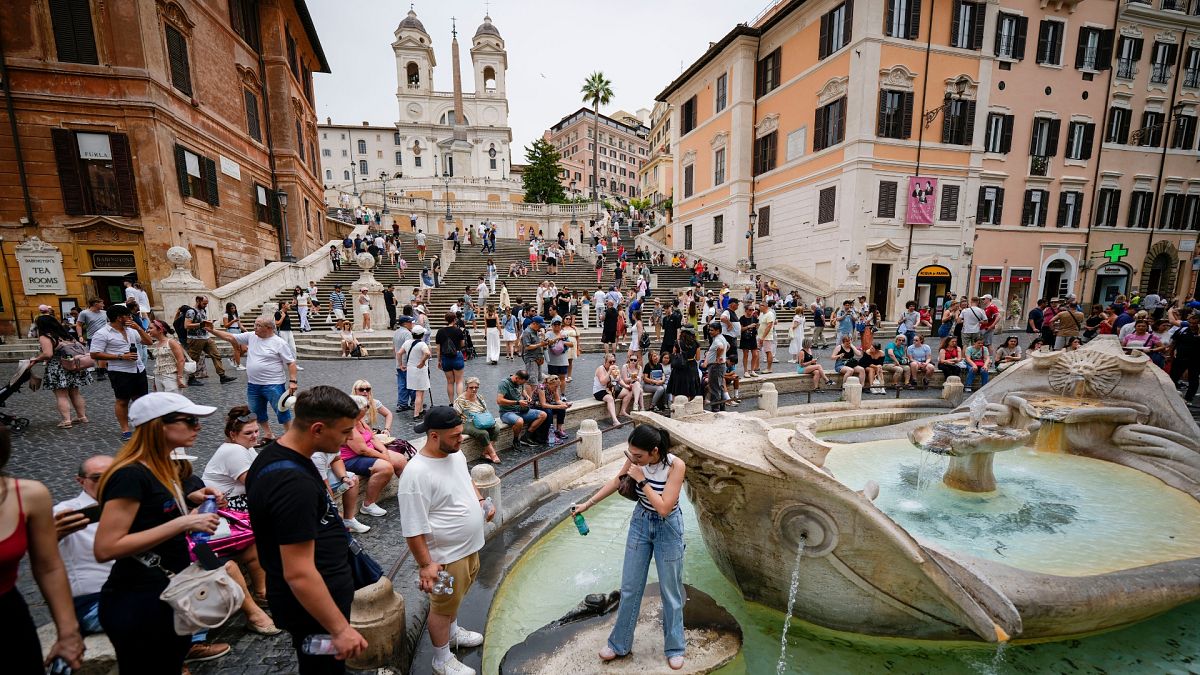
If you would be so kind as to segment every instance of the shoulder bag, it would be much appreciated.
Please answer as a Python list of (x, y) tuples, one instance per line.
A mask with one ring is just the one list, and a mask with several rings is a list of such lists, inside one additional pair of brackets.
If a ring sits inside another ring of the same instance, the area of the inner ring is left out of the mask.
[(58, 347), (60, 362), (64, 370), (71, 372), (83, 371), (94, 366), (95, 362), (85, 345), (78, 341), (73, 340), (61, 342)]

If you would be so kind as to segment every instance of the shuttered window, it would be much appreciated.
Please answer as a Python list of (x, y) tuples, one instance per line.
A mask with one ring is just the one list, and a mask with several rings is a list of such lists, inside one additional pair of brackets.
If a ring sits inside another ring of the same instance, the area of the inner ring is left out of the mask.
[(247, 119), (247, 129), (250, 136), (255, 140), (261, 142), (263, 141), (260, 122), (258, 99), (254, 92), (249, 89), (244, 89), (244, 96)]
[(959, 204), (960, 186), (951, 184), (943, 184), (942, 189), (940, 211), (939, 216), (939, 220), (944, 221), (954, 221), (958, 220)]
[(894, 181), (881, 181), (879, 184), (879, 190), (877, 208), (876, 214), (878, 218), (894, 218), (896, 215), (896, 208), (898, 184)]
[(713, 217), (713, 244), (715, 245), (723, 243), (723, 215), (718, 215)]
[(912, 92), (880, 90), (877, 126), (877, 133), (878, 137), (900, 139), (909, 138), (912, 122), (914, 97)]
[(1022, 225), (1044, 227), (1046, 223), (1049, 195), (1049, 191), (1038, 189), (1026, 189), (1022, 217)]
[(946, 106), (943, 116), (942, 142), (948, 144), (971, 145), (973, 138), (973, 133), (976, 105), (976, 101), (953, 100)]
[(178, 179), (181, 195), (185, 197), (191, 197), (214, 206), (219, 206), (219, 199), (216, 164), (213, 160), (191, 151), (178, 144), (175, 147), (175, 159)]
[(1002, 216), (1004, 196), (1004, 189), (1000, 187), (988, 186), (980, 186), (977, 208), (976, 223), (982, 225), (998, 225), (1002, 223)]
[(951, 46), (961, 48), (978, 50), (982, 48), (985, 13), (985, 7), (984, 3), (970, 2), (962, 0), (955, 0), (952, 7), (951, 28)]
[(820, 20), (819, 53), (819, 58), (823, 59), (843, 48), (851, 41), (853, 5), (852, 0), (848, 0), (822, 16)]
[(256, 53), (260, 51), (259, 29), (257, 12), (258, 8), (257, 0), (229, 0), (230, 23), (233, 29)]
[(1016, 60), (1022, 60), (1024, 56), (1028, 27), (1028, 18), (1021, 16), (1000, 12), (997, 18), (994, 51), (995, 55)]
[(885, 34), (891, 37), (914, 40), (919, 37), (921, 8), (922, 0), (888, 0), (885, 17)]
[(130, 148), (126, 134), (108, 133), (76, 132), (63, 129), (52, 129), (52, 142), (66, 215), (111, 215), (132, 217), (139, 215), (138, 202)]
[(683, 190), (685, 198), (692, 196), (694, 188), (694, 165), (690, 164), (684, 167), (683, 178)]
[(1083, 204), (1083, 193), (1076, 191), (1064, 191), (1060, 193), (1056, 222), (1056, 227), (1063, 228), (1078, 228), (1080, 224)]
[(815, 117), (813, 147), (814, 152), (840, 143), (844, 140), (846, 109), (846, 99), (843, 97), (817, 109)]
[(833, 186), (820, 190), (818, 204), (818, 225), (835, 221), (836, 207), (836, 186)]
[(173, 26), (165, 26), (165, 32), (171, 81), (173, 87), (179, 91), (189, 96), (193, 93), (190, 76), (189, 61), (186, 40), (181, 32)]
[(1011, 149), (1012, 135), (1014, 116), (1000, 113), (988, 113), (987, 126), (985, 137), (985, 151), (991, 153), (1008, 153)]
[(58, 61), (66, 62), (99, 65), (90, 5), (90, 0), (49, 0), (49, 8)]
[(770, 206), (764, 206), (758, 209), (758, 217), (756, 223), (757, 231), (757, 236), (762, 237), (766, 237), (770, 235)]
[(781, 48), (777, 48), (769, 54), (759, 60), (756, 65), (756, 97), (760, 97), (780, 86)]
[(1100, 188), (1099, 195), (1094, 222), (1096, 226), (1116, 227), (1120, 207), (1121, 193), (1119, 189), (1111, 188)]
[(777, 132), (772, 132), (756, 139), (754, 147), (754, 175), (758, 175), (773, 170), (776, 166)]
[(306, 157), (305, 152), (305, 146), (303, 138), (302, 126), (298, 119), (295, 123), (295, 131), (297, 151), (301, 161), (304, 161)]
[(295, 39), (291, 36), (290, 31), (285, 29), (285, 37), (287, 56), (290, 70), (298, 82), (300, 79), (300, 74), (299, 65), (297, 57), (297, 47)]

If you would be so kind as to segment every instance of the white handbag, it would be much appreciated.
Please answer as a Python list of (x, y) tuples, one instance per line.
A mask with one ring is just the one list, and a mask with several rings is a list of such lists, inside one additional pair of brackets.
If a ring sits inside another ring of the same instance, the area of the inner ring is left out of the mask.
[(201, 631), (214, 629), (222, 625), (239, 610), (244, 600), (244, 593), (222, 566), (208, 571), (198, 563), (193, 563), (183, 570), (171, 576), (170, 582), (159, 598), (174, 609), (174, 628), (177, 635), (191, 635)]

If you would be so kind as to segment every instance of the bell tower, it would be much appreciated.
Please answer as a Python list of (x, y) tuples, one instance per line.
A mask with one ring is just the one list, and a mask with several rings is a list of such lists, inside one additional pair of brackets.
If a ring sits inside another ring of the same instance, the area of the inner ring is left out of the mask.
[(504, 41), (490, 16), (486, 16), (473, 36), (471, 54), (475, 79), (475, 98), (506, 98), (505, 77), (507, 65), (507, 58)]
[(414, 11), (410, 9), (405, 19), (401, 21), (394, 33), (396, 40), (392, 44), (396, 60), (398, 89), (397, 96), (401, 99), (410, 94), (430, 94), (433, 90), (433, 69), (436, 64), (431, 38)]

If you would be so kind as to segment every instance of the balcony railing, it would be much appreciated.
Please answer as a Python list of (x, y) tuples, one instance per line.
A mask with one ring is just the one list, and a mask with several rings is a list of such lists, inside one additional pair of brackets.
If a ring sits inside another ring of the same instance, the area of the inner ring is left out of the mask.
[(1170, 80), (1172, 69), (1169, 64), (1159, 63), (1153, 63), (1151, 66), (1151, 75), (1150, 80), (1152, 83), (1165, 84)]
[(1200, 88), (1200, 68), (1189, 68), (1185, 70), (1183, 86), (1195, 88)]
[(1016, 36), (1011, 34), (1002, 34), (997, 39), (997, 46), (998, 56), (1008, 58), (1014, 58), (1014, 52)]
[(1127, 58), (1119, 58), (1117, 62), (1117, 69), (1116, 76), (1120, 78), (1129, 79), (1133, 79), (1137, 72), (1136, 62), (1134, 60)]
[(1031, 157), (1030, 172), (1030, 176), (1047, 176), (1050, 162), (1048, 157), (1044, 156), (1037, 156), (1035, 155)]
[(1162, 9), (1167, 10), (1186, 12), (1188, 3), (1187, 0), (1162, 0)]

